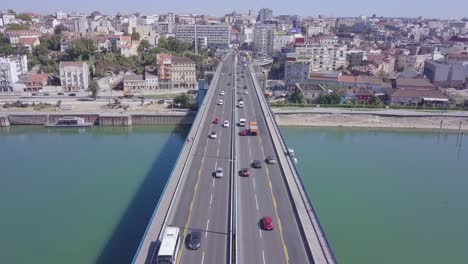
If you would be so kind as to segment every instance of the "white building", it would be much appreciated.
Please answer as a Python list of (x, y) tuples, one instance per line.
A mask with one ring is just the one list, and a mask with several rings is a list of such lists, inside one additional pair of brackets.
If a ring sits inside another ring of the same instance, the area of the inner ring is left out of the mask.
[(289, 35), (285, 33), (281, 32), (276, 32), (273, 37), (273, 50), (275, 51), (280, 50), (280, 49), (289, 45), (294, 42), (294, 37), (293, 35)]
[(225, 49), (229, 47), (230, 41), (230, 26), (225, 24), (220, 24), (218, 25), (177, 25), (175, 32), (175, 37), (179, 40), (188, 43), (194, 43), (195, 39), (198, 39), (206, 37), (207, 41), (207, 46), (210, 48), (218, 48)]
[(88, 64), (85, 62), (66, 62), (62, 61), (60, 64), (60, 76), (62, 87), (64, 91), (84, 91), (88, 89), (89, 83), (89, 73)]
[(273, 40), (274, 28), (269, 25), (260, 24), (256, 25), (255, 25), (253, 33), (253, 49), (254, 53), (265, 55), (270, 55), (273, 51)]
[(17, 56), (0, 57), (0, 92), (13, 92), (13, 87), (14, 83), (18, 82), (20, 76), (27, 74), (28, 71), (27, 66), (27, 59), (26, 55)]
[(307, 79), (308, 79), (310, 72), (310, 62), (287, 61), (285, 64), (285, 83), (288, 85), (293, 85), (297, 83), (302, 83)]
[(242, 44), (249, 44), (253, 42), (253, 28), (249, 27), (242, 27), (241, 31), (240, 42)]
[(310, 62), (311, 71), (333, 71), (346, 66), (347, 45), (339, 45), (336, 41), (332, 40), (323, 40), (317, 44), (308, 44), (296, 45), (295, 52), (287, 54), (287, 57), (296, 61), (305, 61)]

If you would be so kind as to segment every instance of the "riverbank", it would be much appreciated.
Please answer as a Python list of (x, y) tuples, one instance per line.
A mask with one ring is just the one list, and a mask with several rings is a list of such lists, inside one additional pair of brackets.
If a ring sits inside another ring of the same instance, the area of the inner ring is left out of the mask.
[(275, 109), (276, 119), (279, 125), (284, 126), (303, 126), (326, 127), (345, 127), (368, 128), (399, 129), (439, 130), (442, 122), (442, 129), (446, 131), (458, 131), (461, 121), (461, 131), (468, 131), (468, 116), (466, 113), (454, 112), (434, 112), (420, 111), (398, 110), (374, 110), (361, 110), (325, 109), (313, 109), (305, 111), (302, 109)]

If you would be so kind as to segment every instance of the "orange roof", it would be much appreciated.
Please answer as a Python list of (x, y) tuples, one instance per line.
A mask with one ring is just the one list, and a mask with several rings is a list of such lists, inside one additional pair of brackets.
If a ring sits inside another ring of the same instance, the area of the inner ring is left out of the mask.
[(27, 45), (33, 45), (37, 40), (38, 42), (38, 38), (20, 38), (19, 41), (20, 44)]

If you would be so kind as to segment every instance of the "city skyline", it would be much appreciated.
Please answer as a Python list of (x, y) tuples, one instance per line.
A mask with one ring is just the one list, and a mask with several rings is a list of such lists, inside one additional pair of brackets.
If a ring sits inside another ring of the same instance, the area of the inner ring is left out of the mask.
[(461, 3), (455, 0), (448, 0), (444, 2), (444, 6), (450, 6), (458, 8), (452, 8), (448, 11), (441, 11), (440, 9), (434, 8), (438, 3), (433, 0), (423, 2), (419, 1), (407, 2), (409, 1), (396, 0), (389, 4), (382, 4), (376, 7), (376, 3), (369, 0), (355, 0), (351, 6), (348, 2), (342, 1), (335, 3), (325, 2), (320, 4), (304, 0), (299, 0), (291, 5), (287, 5), (283, 2), (277, 1), (268, 1), (262, 0), (250, 2), (246, 0), (240, 0), (232, 3), (228, 3), (211, 0), (204, 0), (194, 3), (190, 1), (186, 3), (174, 2), (151, 3), (147, 0), (134, 0), (130, 5), (126, 2), (115, 2), (110, 5), (105, 1), (98, 1), (84, 0), (80, 1), (80, 5), (72, 5), (62, 2), (57, 3), (51, 0), (46, 0), (38, 2), (32, 2), (24, 0), (18, 0), (4, 5), (1, 9), (12, 9), (22, 12), (35, 12), (43, 14), (49, 14), (58, 11), (88, 13), (95, 11), (99, 11), (106, 14), (115, 14), (119, 12), (131, 13), (134, 12), (140, 12), (146, 14), (154, 14), (171, 12), (178, 13), (187, 13), (206, 14), (220, 16), (235, 11), (241, 13), (247, 13), (250, 8), (256, 12), (261, 8), (271, 8), (275, 15), (287, 15), (314, 16), (320, 15), (327, 16), (370, 16), (375, 13), (377, 16), (392, 17), (421, 17), (447, 19), (459, 19), (467, 16), (465, 11), (468, 7), (468, 3)]

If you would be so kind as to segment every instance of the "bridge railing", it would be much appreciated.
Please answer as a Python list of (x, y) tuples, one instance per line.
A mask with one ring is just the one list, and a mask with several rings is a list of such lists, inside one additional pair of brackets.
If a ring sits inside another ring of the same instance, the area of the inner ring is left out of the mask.
[[(324, 256), (331, 255), (332, 261), (330, 262), (326, 259), (327, 263), (339, 263), (338, 262), (335, 255), (330, 243), (325, 234), (323, 227), (320, 222), (317, 216), (318, 215), (311, 201), (312, 201), (300, 175), (299, 171), (291, 156), (287, 155), (288, 166), (293, 172), (293, 177), (295, 182), (300, 188), (300, 195), (303, 202), (312, 212), (312, 214), (307, 210), (308, 215), (312, 223), (316, 222), (321, 234), (324, 234), (321, 236), (325, 241), (325, 246), (320, 242), (321, 251), (323, 252)], [(275, 116), (262, 93), (257, 94), (260, 98), (258, 99), (266, 105), (265, 109), (271, 117), (273, 121), (272, 125), (275, 132), (280, 138), (281, 147), (284, 153), (288, 153), (288, 149), (285, 143), (286, 142), (283, 135), (280, 130), (275, 120), (274, 116)], [(256, 78), (254, 69), (250, 64), (249, 69), (255, 86), (261, 89)], [(268, 117), (264, 115), (265, 119)], [(328, 255), (326, 251), (330, 253)], [(304, 198), (303, 193), (305, 196)]]

